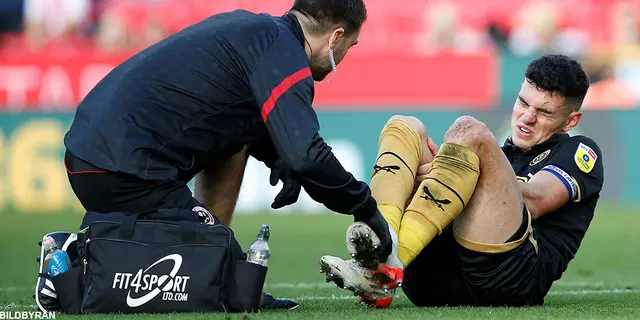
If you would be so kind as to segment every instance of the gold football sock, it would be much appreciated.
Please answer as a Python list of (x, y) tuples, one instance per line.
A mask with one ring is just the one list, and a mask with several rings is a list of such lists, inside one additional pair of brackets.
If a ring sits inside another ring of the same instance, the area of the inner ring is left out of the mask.
[(399, 256), (405, 267), (420, 253), (425, 246), (458, 216), (470, 199), (476, 186), (479, 175), (479, 158), (473, 151), (463, 146), (451, 143), (444, 143), (435, 157), (432, 167), (427, 179), (422, 182), (407, 209), (401, 223), (399, 236)]
[(371, 183), (372, 196), (378, 202), (378, 207), (388, 224), (398, 233), (405, 206), (413, 191), (416, 172), (423, 152), (419, 135), (408, 122), (398, 119), (392, 119), (386, 124), (381, 133), (378, 148), (378, 154), (372, 174)]

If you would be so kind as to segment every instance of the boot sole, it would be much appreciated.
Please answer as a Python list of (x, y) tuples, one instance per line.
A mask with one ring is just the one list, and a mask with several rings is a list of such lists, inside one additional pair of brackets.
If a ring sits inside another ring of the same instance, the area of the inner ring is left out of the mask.
[(377, 251), (380, 245), (380, 240), (373, 230), (366, 224), (361, 222), (355, 222), (348, 227), (346, 234), (347, 248), (352, 258), (356, 260), (359, 264), (368, 269), (375, 270), (377, 269), (380, 262)]

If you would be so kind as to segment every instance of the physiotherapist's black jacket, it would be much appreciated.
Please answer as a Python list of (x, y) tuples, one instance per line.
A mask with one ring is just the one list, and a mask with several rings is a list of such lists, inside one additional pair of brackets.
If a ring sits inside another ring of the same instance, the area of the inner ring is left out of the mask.
[(217, 162), (221, 163), (248, 144), (252, 155), (270, 167), (278, 157), (297, 172), (300, 182), (310, 196), (335, 212), (367, 217), (376, 211), (376, 203), (367, 184), (357, 180), (343, 168), (319, 133), (319, 123), (312, 106), (314, 86), (304, 45), (302, 29), (292, 14), (276, 17), (239, 10), (213, 16), (175, 34), (128, 59), (102, 79), (79, 105), (72, 125), (64, 140), (66, 147), (73, 155), (105, 170), (130, 174), (146, 180), (174, 180), (187, 182), (205, 167)]

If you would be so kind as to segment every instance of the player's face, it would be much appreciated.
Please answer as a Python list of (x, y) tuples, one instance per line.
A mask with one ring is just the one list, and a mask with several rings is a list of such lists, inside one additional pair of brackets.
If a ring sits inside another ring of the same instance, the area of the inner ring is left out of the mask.
[(534, 85), (525, 79), (522, 86), (513, 108), (511, 123), (511, 138), (514, 144), (521, 149), (528, 150), (537, 145), (543, 143), (555, 134), (564, 132), (576, 125), (579, 120), (579, 113), (569, 111), (565, 106), (566, 99), (561, 95), (540, 90)]
[(312, 57), (310, 65), (312, 72), (313, 79), (316, 81), (321, 81), (325, 79), (329, 73), (333, 72), (330, 55), (330, 48), (332, 48), (334, 60), (337, 65), (341, 63), (351, 47), (357, 44), (360, 31), (359, 29), (351, 34), (345, 34), (342, 28), (339, 28), (334, 30), (329, 34), (327, 43), (321, 54), (315, 55)]

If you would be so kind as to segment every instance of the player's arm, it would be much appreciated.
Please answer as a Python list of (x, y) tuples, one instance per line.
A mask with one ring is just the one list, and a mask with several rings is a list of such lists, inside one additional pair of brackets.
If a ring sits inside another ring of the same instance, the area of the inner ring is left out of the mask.
[(603, 171), (601, 151), (594, 141), (585, 137), (573, 137), (561, 145), (554, 153), (546, 166), (526, 183), (520, 181), (520, 185), (525, 203), (532, 215), (533, 220), (555, 211), (570, 201), (578, 202), (587, 197), (600, 192), (603, 184)]
[(314, 92), (313, 82), (306, 58), (299, 57), (298, 43), (284, 45), (276, 43), (272, 46), (271, 50), (260, 58), (260, 62), (250, 75), (251, 86), (262, 117), (279, 158), (294, 171), (295, 177), (312, 199), (323, 204), (330, 210), (359, 217), (373, 215), (376, 211), (376, 202), (371, 196), (371, 191), (366, 183), (356, 180), (352, 174), (346, 171), (334, 155), (331, 149), (319, 134), (319, 123), (315, 112), (312, 107)]
[(558, 209), (568, 202), (572, 196), (569, 191), (564, 182), (560, 180), (557, 176), (550, 172), (546, 171), (540, 171), (533, 176), (527, 183), (519, 181), (519, 186), (522, 193), (524, 202), (532, 216), (532, 220), (552, 212)]

